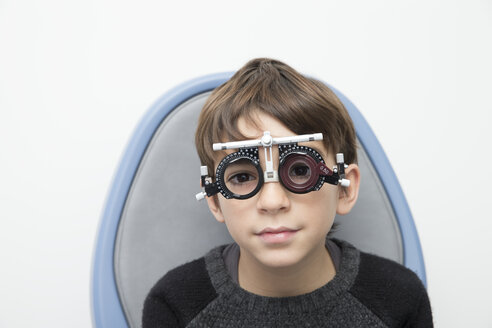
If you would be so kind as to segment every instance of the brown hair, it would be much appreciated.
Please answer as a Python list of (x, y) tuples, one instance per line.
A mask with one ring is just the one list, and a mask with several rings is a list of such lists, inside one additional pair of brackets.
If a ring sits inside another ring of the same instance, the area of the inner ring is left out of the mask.
[(200, 115), (195, 136), (195, 142), (198, 154), (203, 165), (207, 165), (210, 175), (215, 176), (214, 161), (216, 157), (212, 148), (212, 143), (247, 139), (237, 131), (238, 119), (242, 117), (255, 125), (254, 113), (260, 111), (270, 115), (282, 122), (287, 128), (297, 134), (323, 133), (323, 142), (326, 149), (334, 153), (343, 152), (347, 164), (357, 162), (356, 137), (352, 121), (347, 111), (341, 102), (336, 96), (325, 84), (314, 79), (305, 77), (286, 64), (276, 60), (265, 58), (258, 58), (248, 62), (226, 82), (214, 90), (206, 102)]

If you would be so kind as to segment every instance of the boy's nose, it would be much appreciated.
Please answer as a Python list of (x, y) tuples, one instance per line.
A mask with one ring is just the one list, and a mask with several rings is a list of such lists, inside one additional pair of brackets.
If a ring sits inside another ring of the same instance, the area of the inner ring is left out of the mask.
[(257, 209), (262, 212), (268, 213), (275, 214), (279, 212), (288, 210), (290, 207), (290, 200), (287, 194), (287, 192), (281, 184), (280, 182), (270, 182), (264, 184), (261, 189), (259, 193), (259, 197), (257, 203)]

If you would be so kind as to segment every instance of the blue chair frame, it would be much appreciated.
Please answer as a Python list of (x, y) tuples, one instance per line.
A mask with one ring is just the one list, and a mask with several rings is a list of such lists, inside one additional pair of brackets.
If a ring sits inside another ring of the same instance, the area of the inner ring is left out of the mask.
[[(119, 221), (134, 177), (147, 146), (156, 130), (169, 113), (182, 103), (196, 95), (212, 90), (228, 80), (232, 76), (233, 72), (227, 72), (205, 76), (189, 81), (178, 86), (166, 93), (154, 103), (138, 125), (125, 151), (116, 174), (112, 183), (101, 220), (93, 257), (91, 296), (91, 302), (93, 326), (99, 328), (128, 327), (118, 293), (114, 270), (114, 251)], [(341, 92), (330, 86), (346, 107), (354, 123), (358, 139), (366, 151), (382, 182), (394, 211), (402, 234), (404, 265), (415, 272), (427, 287), (424, 262), (419, 239), (410, 210), (395, 174), (380, 144), (368, 124), (354, 104), (344, 96)]]

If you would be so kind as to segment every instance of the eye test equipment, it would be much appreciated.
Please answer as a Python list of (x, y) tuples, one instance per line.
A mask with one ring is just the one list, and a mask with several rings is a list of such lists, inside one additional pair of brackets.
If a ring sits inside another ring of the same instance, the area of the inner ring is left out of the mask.
[[(237, 151), (226, 156), (219, 164), (216, 170), (216, 179), (214, 183), (209, 175), (207, 166), (201, 166), (201, 183), (204, 190), (196, 195), (196, 200), (201, 200), (206, 196), (210, 197), (220, 192), (227, 199), (246, 199), (254, 196), (260, 190), (264, 183), (273, 182), (280, 182), (290, 192), (301, 194), (319, 190), (324, 182), (334, 185), (339, 184), (343, 187), (348, 187), (350, 182), (345, 176), (345, 170), (346, 166), (343, 153), (336, 153), (336, 165), (331, 169), (327, 167), (322, 157), (315, 149), (305, 146), (299, 146), (297, 143), (322, 140), (323, 137), (321, 133), (275, 138), (271, 136), (269, 131), (265, 131), (261, 139), (230, 142), (213, 144), (213, 151), (232, 149), (237, 149)], [(273, 163), (272, 148), (274, 144), (279, 146), (279, 171), (273, 170)], [(263, 147), (265, 162), (265, 172), (261, 167), (259, 157), (259, 147)]]

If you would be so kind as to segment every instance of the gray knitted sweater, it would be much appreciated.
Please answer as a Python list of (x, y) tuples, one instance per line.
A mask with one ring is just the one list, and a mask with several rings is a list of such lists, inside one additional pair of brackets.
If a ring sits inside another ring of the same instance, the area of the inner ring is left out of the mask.
[(429, 301), (425, 289), (415, 274), (397, 263), (372, 255), (362, 253), (346, 242), (336, 241), (342, 251), (340, 267), (333, 280), (311, 293), (292, 297), (276, 298), (260, 296), (248, 292), (232, 281), (228, 273), (222, 256), (223, 246), (213, 249), (204, 257), (172, 270), (161, 279), (150, 292), (145, 302), (143, 317), (143, 328), (158, 327), (432, 327), (432, 318)]

